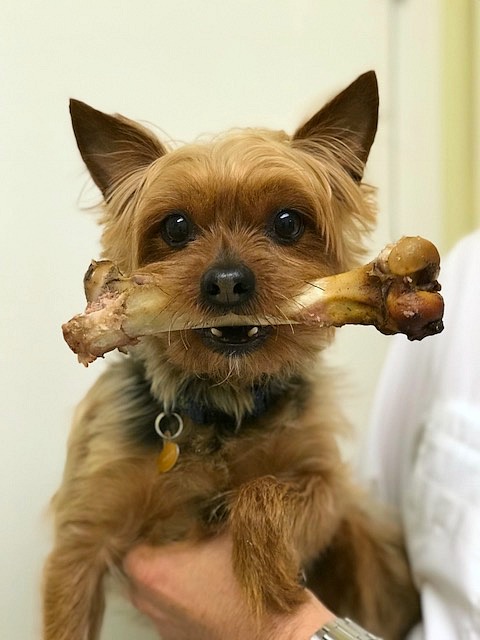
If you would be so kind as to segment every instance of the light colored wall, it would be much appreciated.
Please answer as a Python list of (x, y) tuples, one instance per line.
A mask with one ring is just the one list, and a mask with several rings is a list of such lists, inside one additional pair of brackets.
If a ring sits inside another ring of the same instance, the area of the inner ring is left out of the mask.
[[(104, 0), (62, 1), (3, 0), (0, 30), (1, 89), (0, 191), (2, 205), (0, 243), (1, 288), (0, 311), (0, 385), (1, 393), (0, 530), (2, 543), (0, 581), (0, 637), (29, 640), (38, 639), (40, 568), (51, 543), (46, 506), (61, 477), (68, 428), (73, 407), (103, 368), (100, 362), (86, 370), (79, 366), (62, 341), (60, 325), (84, 306), (80, 280), (91, 258), (98, 256), (98, 232), (93, 214), (79, 211), (79, 205), (92, 205), (99, 196), (89, 185), (73, 140), (67, 112), (67, 97), (78, 97), (105, 111), (116, 111), (156, 124), (175, 139), (191, 140), (199, 134), (237, 126), (261, 125), (291, 130), (327, 98), (365, 70), (375, 68), (379, 76), (382, 104), (378, 136), (366, 178), (380, 187), (380, 226), (371, 244), (372, 253), (402, 233), (420, 233), (438, 240), (436, 164), (429, 161), (435, 156), (437, 63), (434, 51), (435, 0), (379, 2), (375, 0), (245, 0), (238, 2), (227, 0), (136, 0)], [(344, 405), (359, 429), (366, 423), (370, 402), (387, 340), (372, 329), (352, 328), (339, 331), (339, 342), (332, 359), (348, 369)], [(112, 607), (104, 638), (126, 639), (134, 636), (118, 607)], [(416, 149), (411, 133), (421, 120), (426, 141)], [(412, 68), (422, 80), (416, 95), (413, 91)], [(411, 51), (422, 48), (424, 60), (410, 59)]]
[(461, 237), (477, 226), (478, 216), (476, 198), (478, 194), (478, 136), (478, 116), (480, 107), (477, 95), (479, 82), (478, 41), (480, 31), (478, 26), (479, 0), (443, 0), (442, 9), (442, 68), (442, 173), (443, 195), (445, 206), (445, 238), (448, 246), (452, 245)]
[[(433, 241), (442, 253), (446, 246), (444, 228), (445, 211), (442, 187), (442, 114), (441, 91), (442, 84), (441, 37), (441, 4), (436, 0), (391, 0), (383, 4), (387, 8), (386, 21), (382, 28), (386, 30), (387, 46), (388, 72), (382, 92), (387, 94), (387, 100), (382, 100), (380, 127), (384, 127), (383, 138), (387, 148), (387, 163), (383, 168), (383, 180), (380, 184), (380, 226), (375, 239), (377, 250), (385, 242), (396, 240), (405, 235), (420, 235)], [(368, 423), (371, 399), (389, 341), (371, 328), (344, 327), (338, 332), (335, 345), (331, 352), (335, 362), (347, 370), (352, 384), (345, 388), (345, 409), (352, 423), (361, 431)]]

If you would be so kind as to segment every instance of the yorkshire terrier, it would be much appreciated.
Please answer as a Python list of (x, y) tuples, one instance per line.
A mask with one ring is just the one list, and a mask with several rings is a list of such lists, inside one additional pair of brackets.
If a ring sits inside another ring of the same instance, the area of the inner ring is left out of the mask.
[[(169, 150), (148, 129), (124, 117), (107, 115), (77, 101), (71, 101), (71, 115), (78, 148), (94, 181), (103, 194), (103, 254), (125, 272), (157, 273), (174, 293), (170, 303), (172, 318), (181, 313), (207, 320), (208, 328), (178, 330), (143, 338), (101, 375), (76, 412), (62, 485), (54, 499), (56, 539), (44, 573), (44, 640), (95, 640), (99, 635), (104, 606), (103, 579), (106, 572), (120, 568), (127, 551), (141, 542), (160, 546), (181, 539), (199, 539), (228, 529), (232, 538), (234, 570), (254, 611), (290, 612), (305, 600), (305, 582), (336, 614), (349, 616), (373, 632), (392, 640), (402, 638), (418, 617), (418, 605), (398, 527), (370, 507), (341, 456), (337, 441), (345, 422), (326, 367), (322, 367), (322, 351), (332, 340), (334, 329), (317, 326), (215, 326), (223, 314), (274, 315), (284, 300), (295, 297), (306, 282), (352, 268), (363, 254), (363, 239), (371, 229), (375, 216), (372, 189), (361, 182), (378, 124), (378, 90), (375, 72), (365, 73), (329, 102), (292, 135), (257, 128), (233, 131), (209, 141)], [(176, 437), (178, 460), (157, 468), (164, 438)]]

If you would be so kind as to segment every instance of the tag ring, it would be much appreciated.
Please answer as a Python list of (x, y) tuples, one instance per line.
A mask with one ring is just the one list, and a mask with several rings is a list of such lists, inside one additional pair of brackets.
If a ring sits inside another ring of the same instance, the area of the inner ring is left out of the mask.
[[(162, 439), (167, 440), (173, 440), (179, 437), (183, 430), (184, 426), (183, 421), (181, 417), (178, 413), (168, 413), (162, 412), (157, 415), (154, 423), (155, 431)], [(169, 431), (164, 432), (161, 427), (161, 422), (166, 418), (175, 418), (177, 422), (177, 427), (176, 431), (172, 433), (168, 430)]]

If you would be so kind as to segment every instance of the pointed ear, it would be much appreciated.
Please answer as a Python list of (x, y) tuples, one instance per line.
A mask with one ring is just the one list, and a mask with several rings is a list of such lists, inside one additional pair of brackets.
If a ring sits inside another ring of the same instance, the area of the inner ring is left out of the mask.
[[(376, 75), (374, 71), (369, 71), (361, 76), (328, 103), (308, 121), (295, 132), (293, 140), (303, 140), (321, 144), (336, 142), (339, 151), (338, 156), (342, 162), (341, 148), (348, 151), (343, 160), (344, 168), (350, 173), (355, 180), (360, 181), (363, 175), (363, 171), (377, 130), (379, 101)], [(347, 161), (350, 154), (350, 162)], [(352, 164), (358, 165), (353, 168)]]
[(122, 116), (113, 116), (105, 114), (93, 108), (82, 102), (71, 99), (70, 104), (70, 113), (77, 144), (83, 159), (94, 181), (106, 198), (113, 188), (125, 177), (135, 171), (149, 165), (155, 160), (165, 154), (166, 150), (154, 135), (142, 126)]

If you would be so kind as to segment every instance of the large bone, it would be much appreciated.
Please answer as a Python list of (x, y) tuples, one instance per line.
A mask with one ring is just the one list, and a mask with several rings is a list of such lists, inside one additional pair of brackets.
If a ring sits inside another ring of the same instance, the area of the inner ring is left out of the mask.
[(169, 331), (215, 326), (303, 324), (340, 327), (346, 324), (372, 325), (385, 334), (403, 333), (411, 340), (418, 340), (442, 331), (443, 301), (437, 280), (440, 261), (438, 251), (432, 243), (420, 237), (405, 237), (396, 243), (388, 246), (370, 263), (347, 272), (321, 278), (305, 285), (304, 290), (281, 309), (281, 315), (256, 317), (228, 314), (209, 319), (208, 325), (189, 317), (172, 314), (169, 308), (172, 299), (162, 288), (162, 283), (158, 275), (137, 273), (127, 277), (110, 261), (92, 262), (83, 280), (88, 304), (85, 312), (74, 317), (63, 326), (64, 338), (83, 364), (87, 365), (111, 350), (136, 344), (140, 338)]

